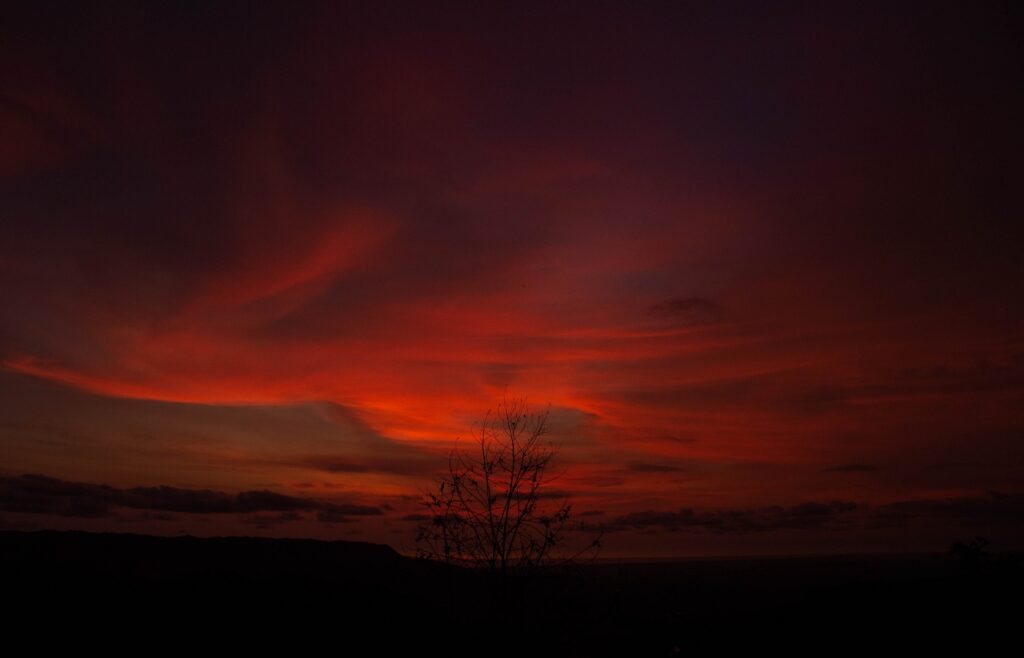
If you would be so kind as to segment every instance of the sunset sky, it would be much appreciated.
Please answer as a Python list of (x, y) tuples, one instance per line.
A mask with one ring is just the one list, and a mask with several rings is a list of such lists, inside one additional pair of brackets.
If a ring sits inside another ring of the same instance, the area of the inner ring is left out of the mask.
[(1021, 196), (1022, 45), (1019, 10), (1010, 3), (519, 3), (500, 10), (487, 3), (82, 3), (4, 8), (0, 35), (0, 529), (68, 528), (163, 534), (295, 536), (376, 541), (411, 551), (422, 492), (445, 470), (447, 450), (507, 394), (548, 406), (560, 471), (551, 493), (568, 496), (584, 522), (604, 529), (608, 556), (945, 550), (953, 540), (988, 535), (996, 547), (1024, 547), (1024, 235)]

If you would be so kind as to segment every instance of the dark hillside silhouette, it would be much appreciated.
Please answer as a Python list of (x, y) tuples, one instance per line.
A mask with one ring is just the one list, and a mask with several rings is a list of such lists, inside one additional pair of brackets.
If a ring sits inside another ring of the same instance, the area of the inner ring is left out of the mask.
[(50, 531), (0, 533), (0, 571), (12, 629), (42, 624), (70, 637), (113, 640), (111, 625), (175, 643), (224, 643), (225, 647), (262, 646), (269, 640), (298, 643), (346, 642), (346, 646), (385, 646), (388, 655), (480, 655), (483, 646), (489, 655), (656, 656), (759, 646), (762, 642), (821, 649), (821, 641), (868, 647), (884, 643), (911, 643), (919, 649), (968, 640), (978, 647), (1014, 636), (1020, 619), (1021, 567), (1010, 555), (982, 572), (961, 569), (957, 559), (948, 555), (852, 556), (632, 563), (600, 562), (546, 581), (518, 611), (514, 628), (490, 606), (483, 583), (466, 570), (402, 556), (383, 545), (291, 539), (159, 537)]

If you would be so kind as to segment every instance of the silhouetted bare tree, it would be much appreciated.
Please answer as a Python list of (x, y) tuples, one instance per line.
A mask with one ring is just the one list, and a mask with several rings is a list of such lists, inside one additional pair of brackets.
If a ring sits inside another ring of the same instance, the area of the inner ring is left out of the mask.
[(531, 412), (523, 398), (505, 399), (494, 413), (488, 412), (483, 422), (473, 430), (471, 446), (466, 450), (456, 446), (449, 455), (448, 472), (433, 491), (428, 492), (425, 500), (432, 517), (420, 527), (417, 542), (419, 556), (487, 571), (502, 578), (515, 574), (533, 573), (553, 566), (569, 564), (600, 549), (600, 537), (573, 547), (567, 536), (574, 525), (571, 504), (552, 496), (545, 487), (551, 480), (550, 467), (557, 450), (547, 438), (550, 407), (540, 412)]

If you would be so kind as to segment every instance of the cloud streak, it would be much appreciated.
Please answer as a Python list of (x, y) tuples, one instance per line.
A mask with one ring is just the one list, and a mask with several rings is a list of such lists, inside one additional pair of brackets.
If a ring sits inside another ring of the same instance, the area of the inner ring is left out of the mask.
[(202, 515), (247, 514), (277, 511), (279, 520), (297, 520), (299, 513), (315, 512), (321, 520), (340, 521), (352, 516), (381, 515), (379, 507), (331, 502), (290, 496), (266, 490), (232, 493), (210, 490), (183, 489), (171, 486), (120, 488), (104, 485), (65, 481), (41, 475), (25, 475), (0, 478), (0, 509), (9, 512), (91, 518), (112, 516), (119, 510), (140, 510)]
[(985, 495), (950, 498), (897, 501), (876, 505), (862, 504), (849, 501), (809, 502), (791, 506), (766, 506), (758, 508), (705, 510), (683, 509), (676, 511), (643, 511), (633, 512), (610, 519), (600, 526), (607, 532), (650, 529), (665, 532), (678, 532), (686, 530), (702, 530), (714, 533), (757, 533), (793, 530), (842, 530), (855, 532), (859, 529), (883, 527), (911, 527), (917, 525), (936, 525), (953, 530), (966, 527), (1017, 528), (1024, 526), (1024, 495), (990, 492)]

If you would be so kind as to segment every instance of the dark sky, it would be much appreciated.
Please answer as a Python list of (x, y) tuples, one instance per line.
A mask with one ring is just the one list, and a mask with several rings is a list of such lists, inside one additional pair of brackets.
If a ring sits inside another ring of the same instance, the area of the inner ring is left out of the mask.
[(641, 555), (943, 549), (953, 540), (988, 533), (997, 545), (1024, 545), (1024, 236), (1021, 199), (1022, 33), (1015, 3), (514, 3), (327, 3), (106, 2), (5, 4), (0, 26), (0, 526), (364, 538), (409, 548), (421, 492), (443, 468), (450, 445), (506, 393), (550, 406), (563, 472), (556, 489), (607, 531), (609, 553)]

